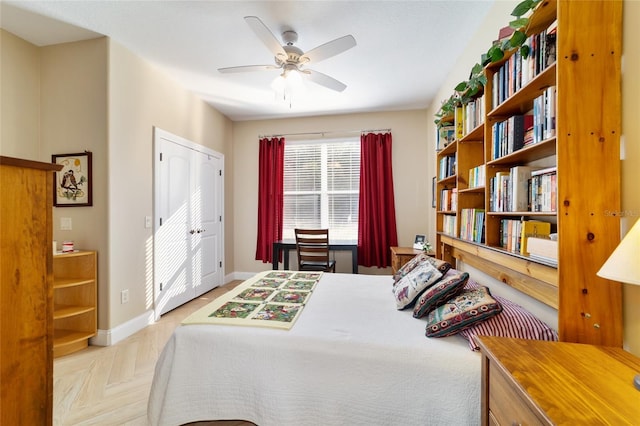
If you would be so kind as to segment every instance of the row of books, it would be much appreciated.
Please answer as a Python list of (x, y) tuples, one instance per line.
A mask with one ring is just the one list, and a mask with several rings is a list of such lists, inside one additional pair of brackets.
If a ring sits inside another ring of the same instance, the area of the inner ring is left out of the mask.
[(442, 231), (443, 233), (451, 236), (455, 236), (456, 232), (456, 223), (457, 217), (452, 215), (444, 215), (443, 218)]
[(456, 171), (456, 154), (442, 157), (439, 162), (439, 166), (438, 179), (441, 180), (451, 176), (455, 175)]
[(543, 140), (556, 136), (556, 86), (548, 86), (541, 95), (533, 100), (533, 120), (531, 132), (529, 140), (525, 140), (525, 146), (539, 142)]
[(457, 188), (452, 188), (450, 189), (445, 189), (441, 190), (440, 199), (440, 209), (443, 211), (453, 211), (457, 209)]
[(492, 159), (497, 159), (521, 149), (525, 146), (525, 137), (527, 130), (534, 128), (534, 115), (532, 114), (510, 116), (506, 121), (497, 122), (492, 125), (492, 147), (491, 152)]
[(485, 235), (484, 230), (485, 210), (483, 209), (464, 208), (466, 209), (461, 209), (460, 216), (460, 238), (478, 243), (483, 243)]
[(557, 168), (554, 167), (544, 169), (535, 171), (531, 173), (530, 192), (531, 193), (530, 198), (531, 211), (538, 212), (557, 212)]
[(538, 34), (530, 36), (524, 44), (531, 48), (528, 55), (525, 59), (521, 54), (520, 50), (516, 50), (505, 62), (501, 68), (493, 75), (492, 84), (492, 108), (495, 108), (515, 93), (550, 65), (556, 61), (556, 35), (557, 23), (555, 22), (545, 30)]
[(525, 255), (529, 255), (529, 239), (533, 237), (540, 238), (548, 238), (551, 232), (551, 224), (547, 222), (534, 220), (508, 219), (502, 219), (500, 222), (500, 232), (499, 245), (508, 251)]
[(468, 183), (470, 188), (485, 187), (485, 181), (486, 177), (485, 172), (486, 168), (484, 164), (473, 168), (469, 170), (469, 179)]
[(542, 212), (555, 212), (557, 207), (557, 191), (556, 168), (544, 168), (525, 166), (515, 166), (506, 171), (497, 172), (495, 177), (490, 179), (489, 198), (489, 207), (491, 212), (523, 212), (527, 211)]
[(473, 130), (483, 122), (485, 114), (484, 99), (485, 99), (483, 94), (482, 96), (477, 98), (462, 106), (456, 108), (454, 116), (455, 136), (458, 140), (462, 138)]

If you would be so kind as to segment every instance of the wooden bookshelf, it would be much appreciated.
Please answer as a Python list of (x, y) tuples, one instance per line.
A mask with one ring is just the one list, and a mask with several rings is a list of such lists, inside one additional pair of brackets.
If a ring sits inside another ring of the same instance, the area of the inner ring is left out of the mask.
[[(547, 29), (552, 23), (557, 22), (556, 59), (497, 106), (492, 102), (494, 76), (509, 59), (509, 54), (499, 63), (486, 66), (485, 114), (482, 132), (475, 130), (436, 154), (438, 163), (442, 155), (458, 155), (455, 179), (436, 181), (436, 256), (450, 261), (461, 260), (557, 309), (560, 340), (620, 347), (622, 343), (621, 284), (598, 278), (596, 272), (619, 243), (619, 217), (606, 212), (620, 211), (621, 51), (622, 3), (607, 1), (575, 2), (568, 0), (542, 1), (531, 16), (527, 35), (531, 36)], [(491, 211), (491, 178), (516, 166), (556, 167), (557, 186), (554, 211)], [(512, 116), (530, 112), (534, 101), (550, 86), (556, 86), (555, 119), (555, 135), (544, 137), (538, 142), (494, 159), (492, 151), (493, 125)], [(559, 237), (557, 268), (498, 247), (502, 219), (520, 219), (549, 221)], [(485, 209), (484, 241), (479, 244), (460, 239), (460, 211), (465, 208)], [(486, 180), (484, 188), (467, 189), (468, 169), (485, 163)], [(457, 187), (458, 204), (454, 211), (442, 211), (440, 205), (440, 191)], [(455, 216), (457, 220), (454, 236), (443, 233), (443, 219), (446, 215)], [(480, 151), (471, 146), (481, 146)]]
[(53, 257), (54, 321), (54, 358), (78, 351), (87, 347), (89, 339), (97, 334), (97, 253), (93, 251), (79, 251), (71, 253), (58, 254)]

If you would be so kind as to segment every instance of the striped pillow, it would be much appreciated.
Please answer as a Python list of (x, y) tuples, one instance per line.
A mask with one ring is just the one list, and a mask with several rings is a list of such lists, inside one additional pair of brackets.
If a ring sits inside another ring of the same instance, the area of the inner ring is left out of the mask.
[(458, 333), (468, 340), (470, 348), (475, 351), (479, 349), (476, 339), (477, 335), (490, 336), (497, 336), (515, 338), (538, 340), (557, 341), (558, 337), (557, 332), (550, 327), (521, 306), (507, 299), (497, 296), (492, 296), (502, 305), (502, 312), (484, 321), (477, 323), (470, 327), (461, 331)]

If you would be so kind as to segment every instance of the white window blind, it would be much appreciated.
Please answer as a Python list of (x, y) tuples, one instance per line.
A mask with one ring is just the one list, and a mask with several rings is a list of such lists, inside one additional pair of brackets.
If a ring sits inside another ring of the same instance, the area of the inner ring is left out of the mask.
[(358, 138), (343, 140), (334, 140), (318, 142), (289, 142), (285, 143), (284, 174), (284, 202), (283, 239), (294, 239), (294, 228), (329, 228), (331, 240), (357, 240), (360, 166), (360, 143)]

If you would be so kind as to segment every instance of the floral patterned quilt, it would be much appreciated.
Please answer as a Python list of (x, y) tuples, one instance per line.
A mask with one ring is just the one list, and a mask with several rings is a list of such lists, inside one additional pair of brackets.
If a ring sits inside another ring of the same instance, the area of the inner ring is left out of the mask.
[(257, 326), (290, 329), (293, 325), (311, 296), (315, 287), (323, 272), (273, 271), (266, 271), (256, 275), (210, 303), (183, 320), (182, 324), (216, 324)]

